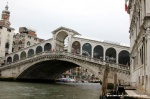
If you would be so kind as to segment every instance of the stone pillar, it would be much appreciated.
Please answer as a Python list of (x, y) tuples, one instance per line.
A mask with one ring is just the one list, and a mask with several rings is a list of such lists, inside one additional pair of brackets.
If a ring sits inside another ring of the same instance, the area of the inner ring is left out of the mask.
[[(147, 71), (150, 71), (150, 61), (149, 60), (150, 60), (150, 28), (147, 28), (146, 34), (147, 34), (147, 67), (148, 67), (148, 70)], [(147, 91), (149, 91), (150, 92), (150, 73), (149, 72), (147, 72), (148, 74), (147, 80), (148, 82), (146, 82), (146, 77), (145, 77), (145, 81), (146, 83), (145, 84), (148, 84), (145, 86), (146, 87), (146, 89), (149, 89)], [(145, 74), (144, 76), (146, 76)], [(145, 71), (146, 72), (146, 71)]]
[(55, 34), (53, 34), (53, 38), (52, 45), (52, 50), (54, 50), (55, 52), (56, 48), (56, 38)]
[(94, 50), (93, 52), (94, 48), (91, 43), (92, 48), (90, 49), (92, 49), (91, 54), (91, 58), (93, 58), (93, 54)]
[(116, 92), (117, 82), (117, 74), (118, 73), (114, 72), (114, 89)]
[(118, 54), (119, 54), (117, 50), (116, 51), (116, 63), (118, 64), (119, 63), (118, 60)]
[(105, 61), (106, 54), (105, 53), (106, 51), (104, 47), (103, 54), (103, 61)]
[(72, 36), (70, 32), (68, 35), (68, 52), (71, 53), (72, 45)]
[(82, 55), (82, 47), (83, 45), (81, 41), (80, 45), (81, 43), (80, 51), (80, 55)]
[(108, 74), (110, 70), (109, 68), (109, 64), (106, 64), (106, 66), (104, 72), (102, 86), (102, 90), (100, 95), (103, 95), (101, 96), (106, 95), (107, 88), (108, 78)]

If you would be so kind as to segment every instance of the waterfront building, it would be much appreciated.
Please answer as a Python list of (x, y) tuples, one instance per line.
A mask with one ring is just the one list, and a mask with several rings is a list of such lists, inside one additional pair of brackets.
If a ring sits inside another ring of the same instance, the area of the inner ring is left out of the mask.
[(131, 82), (133, 82), (136, 86), (137, 89), (144, 92), (149, 93), (150, 93), (150, 57), (150, 0), (129, 0), (128, 11), (128, 12), (130, 16), (130, 26), (129, 30), (130, 34), (130, 47), (131, 55), (130, 53), (131, 61), (130, 59), (131, 75)]
[(10, 16), (10, 11), (8, 9), (8, 5), (6, 5), (5, 10), (2, 11), (0, 23), (0, 57), (4, 57), (8, 54), (12, 52), (12, 46), (14, 31), (14, 29), (10, 27), (11, 24), (9, 20)]
[(20, 49), (28, 47), (41, 42), (44, 40), (39, 38), (38, 39), (36, 32), (32, 30), (25, 27), (20, 27), (19, 29), (19, 33), (15, 34), (13, 37), (13, 46), (12, 51), (14, 52), (20, 50)]

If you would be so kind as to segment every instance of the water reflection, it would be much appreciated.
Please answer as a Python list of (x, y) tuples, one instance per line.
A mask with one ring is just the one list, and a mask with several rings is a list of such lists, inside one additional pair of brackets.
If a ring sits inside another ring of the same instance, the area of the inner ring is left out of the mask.
[(97, 99), (99, 98), (99, 94), (100, 84), (98, 83), (68, 83), (64, 84), (64, 83), (51, 84), (33, 83), (15, 82), (0, 82), (0, 99)]

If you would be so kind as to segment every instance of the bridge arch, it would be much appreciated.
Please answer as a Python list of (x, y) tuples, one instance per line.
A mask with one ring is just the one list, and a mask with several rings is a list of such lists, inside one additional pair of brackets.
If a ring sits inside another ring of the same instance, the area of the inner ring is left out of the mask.
[(82, 62), (83, 63), (73, 61), (68, 59), (49, 59), (51, 60), (47, 59), (48, 60), (43, 59), (38, 61), (37, 61), (25, 66), (20, 72), (17, 76), (16, 78), (19, 79), (25, 79), (23, 78), (28, 79), (55, 79), (61, 75), (61, 74), (70, 69), (72, 69), (76, 67), (80, 67), (80, 66), (86, 69), (87, 69), (93, 74), (97, 76), (98, 70), (99, 69), (93, 69), (86, 65)]
[[(16, 78), (35, 79), (49, 79), (50, 76), (52, 78), (50, 79), (55, 79), (57, 77), (65, 71), (73, 68), (76, 67), (80, 66), (86, 70), (87, 69), (94, 75), (100, 78), (101, 81), (102, 79), (103, 73), (105, 66), (105, 65), (109, 65), (105, 62), (102, 62), (98, 60), (93, 59), (79, 55), (73, 54), (66, 52), (56, 52), (52, 53), (48, 52), (44, 52), (40, 54), (35, 55), (37, 56), (27, 58), (23, 60), (20, 61), (22, 62), (16, 62), (12, 63), (0, 68), (2, 70), (1, 75), (2, 73), (2, 77), (6, 77), (6, 76), (15, 78), (18, 79)], [(127, 70), (127, 68), (122, 67), (120, 68), (121, 65), (115, 64), (111, 63), (113, 64), (108, 64), (110, 65), (110, 69), (113, 73), (113, 71), (120, 73), (118, 76), (120, 79), (120, 77), (123, 78), (120, 74), (127, 75), (129, 75), (129, 70)], [(112, 74), (110, 74), (110, 80), (112, 80)], [(117, 69), (113, 69), (113, 66), (115, 68)]]
[(103, 55), (104, 50), (102, 46), (100, 45), (96, 45), (93, 50), (93, 58), (103, 59), (104, 56)]
[(26, 58), (26, 52), (24, 51), (22, 51), (20, 55), (20, 59), (22, 59)]
[(52, 46), (51, 45), (50, 43), (46, 43), (44, 46), (44, 51), (50, 51)]
[(12, 57), (10, 55), (7, 59), (7, 63), (11, 63), (12, 61)]
[(119, 64), (128, 65), (129, 67), (130, 63), (130, 59), (129, 52), (125, 50), (123, 50), (119, 52), (118, 58)]
[(86, 56), (91, 57), (92, 53), (92, 45), (89, 43), (85, 43), (82, 47), (82, 55)]
[(34, 55), (34, 50), (33, 49), (29, 49), (28, 52), (28, 57), (30, 57)]
[(81, 45), (79, 41), (74, 41), (72, 44), (72, 51), (71, 52), (76, 54), (80, 54)]
[(40, 46), (39, 46), (37, 47), (36, 48), (36, 54), (41, 53), (43, 50), (44, 49)]
[(116, 50), (113, 48), (108, 48), (107, 51), (106, 49), (105, 60), (111, 62), (115, 62), (116, 64)]
[(13, 57), (13, 62), (20, 60), (19, 59), (19, 55), (17, 54), (16, 53)]
[(58, 51), (64, 51), (65, 44), (69, 44), (67, 43), (69, 42), (64, 40), (67, 38), (68, 34), (68, 32), (64, 30), (60, 30), (62, 31), (57, 32), (56, 37), (56, 46), (55, 50)]

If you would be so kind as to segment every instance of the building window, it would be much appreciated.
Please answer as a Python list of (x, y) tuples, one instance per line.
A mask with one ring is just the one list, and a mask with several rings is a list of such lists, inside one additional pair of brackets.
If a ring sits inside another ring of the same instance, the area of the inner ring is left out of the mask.
[(11, 29), (7, 29), (7, 31), (11, 32)]
[(139, 77), (139, 86), (140, 84), (140, 75)]
[(146, 83), (148, 83), (148, 75), (146, 75)]
[(142, 76), (142, 85), (144, 85), (144, 76)]
[(14, 38), (16, 38), (15, 34), (13, 37)]
[(20, 39), (19, 44), (20, 45), (22, 45), (22, 41)]
[(34, 38), (35, 41), (37, 41), (37, 38)]
[(15, 42), (13, 40), (13, 45), (15, 45)]
[(9, 48), (9, 44), (8, 41), (5, 45), (5, 48)]
[(29, 40), (27, 43), (28, 47), (30, 44)]
[(27, 37), (31, 39), (31, 36), (27, 35), (29, 36)]

